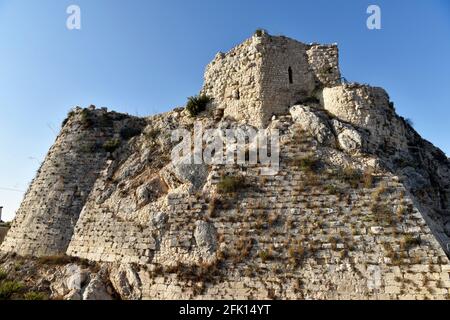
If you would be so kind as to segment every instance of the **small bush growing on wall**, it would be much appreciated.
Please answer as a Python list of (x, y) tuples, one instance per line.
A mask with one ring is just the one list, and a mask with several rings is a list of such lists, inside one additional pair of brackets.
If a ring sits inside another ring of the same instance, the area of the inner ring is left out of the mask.
[(67, 124), (71, 117), (75, 115), (75, 113), (72, 109), (68, 114), (66, 118), (64, 119), (62, 123), (62, 127), (63, 127)]
[(230, 194), (235, 193), (246, 186), (244, 177), (228, 176), (224, 176), (218, 184), (217, 186), (218, 188), (218, 192), (221, 194)]
[(141, 134), (142, 130), (138, 128), (128, 127), (123, 127), (120, 132), (120, 136), (125, 140), (131, 139), (131, 138)]
[(41, 292), (37, 292), (31, 291), (33, 292), (28, 292), (24, 294), (24, 299), (27, 300), (47, 300), (48, 298), (49, 297), (45, 294)]
[(106, 152), (110, 152), (111, 153), (115, 151), (120, 145), (120, 140), (118, 139), (112, 139), (107, 141), (103, 144), (103, 148)]
[(81, 113), (81, 123), (84, 128), (88, 128), (92, 126), (93, 125), (93, 121), (91, 113), (87, 109), (83, 109)]
[(262, 35), (267, 33), (267, 30), (260, 28), (254, 31), (256, 32), (254, 33), (257, 37), (261, 37)]
[(0, 269), (0, 281), (1, 281), (7, 278), (7, 274), (4, 270)]
[(314, 172), (319, 166), (319, 161), (312, 155), (307, 155), (309, 156), (300, 157), (293, 160), (293, 165), (298, 167), (303, 171), (308, 173), (309, 172)]
[(360, 171), (356, 169), (349, 166), (348, 166), (343, 169), (337, 171), (337, 178), (344, 182), (347, 182), (353, 188), (359, 187), (358, 186), (361, 181), (363, 177)]
[(11, 299), (12, 296), (18, 293), (23, 289), (23, 285), (20, 283), (16, 281), (3, 281), (1, 282), (0, 283), (0, 300), (7, 300)]
[(162, 132), (159, 129), (155, 128), (152, 129), (151, 129), (146, 132), (145, 131), (145, 136), (148, 140), (153, 141), (158, 138), (158, 137), (161, 133)]
[(420, 246), (421, 242), (420, 238), (412, 236), (413, 235), (407, 234), (406, 234), (401, 241), (401, 248), (405, 250), (409, 250), (411, 248), (416, 246)]
[(414, 127), (414, 123), (412, 119), (408, 118), (406, 119), (405, 120), (405, 121), (409, 126)]
[(190, 115), (193, 117), (197, 116), (197, 115), (206, 110), (206, 106), (210, 103), (212, 99), (209, 97), (205, 95), (202, 95), (198, 96), (188, 97), (188, 102), (186, 107)]

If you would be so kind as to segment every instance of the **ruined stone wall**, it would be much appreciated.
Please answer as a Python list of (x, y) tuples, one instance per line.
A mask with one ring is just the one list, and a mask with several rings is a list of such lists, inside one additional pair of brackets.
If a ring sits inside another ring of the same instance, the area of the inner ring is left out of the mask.
[(224, 115), (238, 120), (245, 119), (257, 119), (261, 117), (261, 71), (262, 57), (259, 44), (260, 40), (256, 37), (252, 37), (227, 53), (218, 53), (215, 58), (207, 67), (205, 73), (205, 81), (202, 93), (214, 98), (216, 106), (224, 110)]
[[(272, 37), (262, 32), (226, 54), (219, 54), (206, 70), (203, 93), (215, 98), (213, 108), (224, 108), (224, 118), (212, 118), (207, 111), (194, 118), (182, 109), (140, 120), (99, 110), (76, 111), (65, 126), (30, 187), (1, 251), (37, 256), (65, 253), (72, 256), (99, 262), (110, 269), (110, 281), (124, 298), (140, 299), (274, 299), (445, 299), (450, 295), (449, 261), (444, 251), (448, 221), (450, 164), (440, 151), (425, 141), (402, 119), (398, 117), (384, 89), (358, 85), (340, 85), (336, 46), (307, 45), (282, 37)], [(195, 121), (201, 121), (205, 128), (235, 129), (239, 124), (229, 118), (280, 130), (280, 171), (274, 176), (262, 176), (258, 165), (218, 165), (171, 163), (169, 156), (174, 147), (169, 138), (173, 129), (193, 129)], [(225, 175), (240, 181), (238, 192), (224, 193), (218, 189)], [(100, 146), (115, 136), (120, 143), (115, 151), (108, 155)], [(145, 130), (125, 140), (118, 134), (126, 126)], [(322, 93), (321, 102), (313, 99), (317, 92)], [(289, 66), (292, 70), (293, 84), (289, 83)]]
[[(448, 260), (399, 179), (392, 175), (378, 176), (372, 186), (348, 187), (333, 175), (321, 174), (318, 180), (295, 168), (291, 161), (308, 155), (311, 150), (333, 163), (339, 163), (335, 151), (314, 147), (314, 141), (310, 141), (298, 132), (291, 121), (281, 121), (277, 127), (286, 130), (291, 127), (293, 136), (282, 147), (282, 160), (280, 173), (274, 177), (261, 177), (257, 168), (248, 167), (244, 168), (215, 167), (210, 177), (213, 186), (220, 181), (222, 174), (245, 175), (255, 189), (242, 190), (237, 198), (218, 204), (214, 214), (202, 212), (203, 203), (196, 201), (195, 197), (171, 199), (175, 210), (173, 218), (169, 218), (173, 241), (180, 249), (172, 251), (171, 258), (164, 261), (184, 261), (185, 257), (175, 253), (194, 251), (197, 245), (194, 220), (206, 220), (217, 229), (219, 250), (228, 258), (221, 267), (227, 273), (212, 275), (206, 273), (205, 277), (213, 280), (203, 285), (183, 276), (183, 271), (179, 275), (144, 271), (139, 272), (143, 285), (143, 297), (150, 299), (179, 299), (183, 298), (214, 299), (261, 299), (277, 297), (291, 299), (405, 299), (448, 298), (450, 284)], [(381, 219), (376, 217), (379, 212), (372, 205), (387, 203), (390, 213)], [(420, 245), (406, 246), (412, 239), (420, 239)], [(331, 191), (330, 186), (336, 186), (340, 191)], [(390, 223), (388, 216), (395, 217)]]
[[(152, 117), (147, 120), (148, 124), (143, 134), (130, 140), (126, 150), (118, 150), (116, 158), (109, 161), (100, 175), (82, 212), (67, 252), (71, 255), (96, 261), (133, 263), (146, 264), (152, 260), (154, 253), (160, 247), (159, 237), (165, 225), (165, 219), (170, 209), (167, 204), (167, 184), (172, 184), (169, 176), (163, 181), (164, 172), (160, 169), (168, 164), (171, 148), (168, 144), (171, 130), (180, 128), (183, 124), (177, 112), (172, 112), (164, 115)], [(192, 118), (184, 117), (192, 122)]]
[(41, 256), (65, 253), (81, 210), (100, 172), (104, 167), (108, 154), (103, 148), (103, 144), (119, 134), (121, 128), (127, 120), (125, 116), (100, 110), (75, 109), (71, 115), (46, 157), (30, 186), (19, 209), (9, 232), (1, 247), (2, 252), (13, 252), (23, 255)]
[[(300, 130), (299, 123), (286, 116), (271, 124), (281, 130), (282, 154), (280, 172), (274, 177), (262, 177), (257, 166), (213, 166), (197, 192), (184, 188), (185, 184), (175, 184), (166, 191), (155, 193), (143, 203), (138, 191), (156, 176), (151, 163), (155, 159), (143, 154), (152, 144), (143, 137), (137, 137), (129, 143), (131, 148), (125, 157), (109, 164), (97, 182), (80, 218), (68, 251), (70, 255), (97, 261), (122, 264), (136, 263), (134, 276), (140, 284), (141, 297), (145, 299), (262, 299), (278, 297), (289, 299), (313, 298), (318, 299), (353, 299), (444, 298), (448, 296), (450, 285), (448, 259), (398, 178), (387, 172), (377, 175), (372, 185), (349, 186), (334, 170), (351, 165), (356, 168), (362, 166), (342, 152), (317, 144), (315, 136), (309, 136)], [(249, 185), (236, 195), (222, 197), (214, 192), (223, 175), (244, 176)], [(312, 175), (297, 168), (294, 161), (312, 153), (327, 163), (321, 173)], [(171, 185), (167, 171), (170, 164), (160, 169), (157, 175)], [(389, 209), (389, 214), (380, 219), (373, 207), (380, 204), (380, 214)], [(167, 119), (159, 119), (165, 123), (184, 122), (170, 115)]]
[(311, 44), (306, 52), (308, 57), (308, 62), (316, 77), (316, 79), (321, 87), (330, 87), (339, 84), (341, 76), (340, 72), (339, 63), (339, 50), (337, 45), (329, 45)]
[(408, 149), (406, 135), (407, 129), (403, 122), (395, 115), (395, 111), (390, 104), (390, 99), (387, 93), (383, 89), (356, 84), (346, 84), (323, 89), (322, 98), (323, 107), (329, 112), (339, 118), (369, 132), (370, 150), (376, 150), (380, 148), (395, 150), (403, 150)]
[[(265, 122), (272, 113), (277, 115), (286, 113), (289, 107), (301, 101), (312, 97), (314, 91), (323, 87), (335, 85), (339, 82), (340, 74), (338, 63), (338, 50), (336, 46), (331, 46), (307, 45), (297, 41), (284, 37), (264, 36), (262, 40), (263, 56), (261, 94), (263, 102), (262, 108), (268, 113)], [(291, 70), (291, 80), (289, 75)]]
[(390, 100), (388, 94), (381, 88), (375, 88), (364, 85), (354, 84), (346, 84), (323, 89), (322, 100), (324, 109), (341, 119), (368, 133), (366, 137), (369, 152), (376, 154), (385, 165), (404, 179), (405, 185), (413, 195), (417, 206), (419, 206), (433, 232), (446, 252), (450, 255), (450, 184), (450, 163), (444, 153), (430, 143), (422, 139), (407, 121), (395, 114), (394, 104)]
[(5, 227), (0, 227), (0, 244), (2, 243), (7, 233), (9, 228)]
[(247, 40), (226, 54), (219, 53), (208, 66), (205, 73), (205, 84), (201, 92), (216, 99), (216, 106), (224, 110), (224, 115), (239, 120), (245, 120), (250, 124), (258, 127), (266, 125), (272, 116), (286, 113), (289, 107), (299, 101), (310, 98), (314, 90), (337, 84), (340, 80), (340, 75), (338, 57), (338, 48), (334, 45), (309, 45), (281, 36), (271, 36), (266, 33), (262, 33)]

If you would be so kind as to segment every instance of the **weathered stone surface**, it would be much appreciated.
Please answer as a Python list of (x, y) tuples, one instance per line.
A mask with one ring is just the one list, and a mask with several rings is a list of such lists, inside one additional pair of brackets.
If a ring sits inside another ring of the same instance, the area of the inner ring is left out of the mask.
[(7, 232), (8, 232), (9, 228), (4, 227), (0, 227), (0, 244), (1, 244), (6, 236)]
[(1, 251), (14, 252), (24, 255), (40, 256), (65, 254), (71, 239), (76, 222), (92, 188), (107, 160), (108, 154), (103, 147), (105, 143), (112, 140), (122, 127), (131, 123), (139, 128), (142, 120), (103, 110), (91, 110), (76, 108), (71, 112), (67, 122), (60, 133), (27, 192), (6, 239), (1, 245)]
[(111, 296), (108, 292), (105, 284), (103, 280), (100, 276), (96, 275), (93, 279), (91, 279), (89, 283), (86, 287), (83, 292), (83, 300), (112, 300)]
[(197, 245), (201, 251), (211, 254), (215, 252), (217, 245), (217, 234), (214, 226), (210, 223), (203, 221), (197, 221), (195, 224), (196, 228), (195, 229), (194, 235)]
[(138, 206), (144, 206), (160, 197), (166, 193), (167, 193), (168, 189), (167, 185), (165, 183), (159, 176), (154, 176), (156, 177), (151, 178), (148, 182), (137, 188), (136, 193), (136, 198)]
[(336, 45), (309, 45), (284, 37), (271, 36), (266, 33), (259, 35), (255, 35), (226, 54), (220, 54), (208, 65), (205, 74), (205, 83), (201, 92), (215, 98), (217, 107), (224, 110), (224, 116), (245, 121), (256, 126), (265, 126), (274, 114), (285, 114), (290, 106), (303, 99), (308, 98), (317, 87), (335, 85), (340, 80), (340, 72), (338, 66), (338, 49)]
[[(395, 111), (383, 89), (356, 84), (342, 85), (338, 82), (337, 50), (336, 46), (306, 45), (281, 37), (270, 37), (264, 34), (250, 39), (228, 53), (218, 55), (207, 68), (203, 92), (215, 98), (209, 109), (194, 119), (181, 109), (143, 119), (144, 133), (120, 142), (120, 147), (115, 152), (92, 154), (79, 146), (80, 140), (99, 143), (120, 136), (120, 128), (138, 119), (113, 113), (112, 126), (107, 113), (96, 112), (93, 127), (83, 128), (83, 110), (78, 110), (63, 130), (32, 185), (1, 251), (38, 256), (61, 251), (73, 256), (98, 262), (110, 271), (109, 279), (122, 299), (264, 299), (277, 297), (287, 299), (402, 299), (449, 298), (449, 262), (445, 252), (449, 239), (450, 162), (443, 153), (421, 138)], [(174, 145), (170, 140), (172, 130), (181, 128), (192, 129), (195, 121), (201, 122), (204, 128), (235, 129), (247, 123), (279, 130), (280, 140), (279, 172), (273, 176), (261, 176), (260, 164), (228, 165), (184, 165), (171, 163), (169, 156)], [(59, 270), (54, 277), (45, 276), (52, 284), (54, 295), (66, 299), (97, 298), (113, 294), (99, 283), (103, 278), (91, 274), (85, 286), (74, 286), (78, 278)], [(238, 191), (230, 194), (218, 192), (224, 176), (239, 177), (244, 180)], [(4, 264), (10, 272), (15, 267), (13, 262)], [(293, 83), (289, 83), (289, 66), (292, 70)]]
[(338, 142), (340, 147), (344, 150), (348, 152), (361, 152), (365, 150), (364, 145), (365, 147), (365, 142), (362, 134), (355, 129), (351, 126), (343, 123), (335, 119), (332, 119), (331, 123), (335, 133), (336, 133)]
[(81, 300), (81, 295), (82, 289), (86, 282), (88, 278), (88, 274), (86, 270), (81, 269), (78, 265), (74, 264), (69, 264), (64, 267), (55, 277), (56, 280), (52, 282), (51, 289), (53, 298), (62, 298), (66, 300)]
[(313, 111), (312, 107), (300, 105), (292, 106), (289, 111), (292, 116), (293, 120), (301, 125), (303, 129), (307, 131), (317, 139), (319, 143), (324, 144), (329, 144), (334, 142), (334, 136), (327, 122)]
[(127, 300), (135, 300), (140, 299), (142, 295), (141, 288), (142, 285), (138, 275), (131, 265), (122, 264), (113, 268), (110, 275), (110, 280), (115, 289), (120, 295), (122, 299)]

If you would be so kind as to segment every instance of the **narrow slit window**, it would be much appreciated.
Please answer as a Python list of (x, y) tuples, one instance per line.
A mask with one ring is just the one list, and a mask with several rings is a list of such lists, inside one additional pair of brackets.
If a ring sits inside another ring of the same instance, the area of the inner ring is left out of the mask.
[(293, 77), (292, 68), (290, 67), (288, 68), (289, 82), (291, 84), (293, 84)]

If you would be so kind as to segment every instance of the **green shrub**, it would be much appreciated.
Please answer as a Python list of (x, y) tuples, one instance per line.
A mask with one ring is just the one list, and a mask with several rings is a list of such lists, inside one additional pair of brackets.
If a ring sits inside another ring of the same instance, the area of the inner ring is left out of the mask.
[(81, 123), (84, 128), (88, 128), (92, 126), (94, 123), (91, 112), (87, 109), (83, 109), (81, 112)]
[(301, 171), (310, 172), (316, 171), (319, 165), (319, 160), (318, 160), (312, 155), (307, 155), (309, 156), (301, 157), (297, 158), (293, 160), (293, 165), (299, 167)]
[(16, 281), (3, 281), (1, 282), (0, 283), (0, 300), (9, 300), (15, 294), (20, 292), (23, 288), (22, 284)]
[(337, 186), (333, 184), (330, 184), (325, 186), (325, 189), (329, 194), (334, 195), (335, 195), (339, 193), (339, 190)]
[(258, 37), (260, 37), (264, 34), (268, 32), (264, 29), (260, 28), (254, 31), (256, 32), (254, 34)]
[(193, 117), (197, 116), (197, 115), (206, 110), (206, 106), (210, 103), (212, 99), (209, 97), (205, 95), (200, 95), (198, 96), (189, 97), (188, 100), (187, 105), (186, 107), (190, 115)]
[(217, 186), (218, 188), (218, 192), (221, 194), (230, 194), (235, 193), (240, 190), (244, 188), (246, 186), (244, 177), (238, 176), (240, 177), (232, 176), (224, 176), (218, 184)]
[(113, 153), (120, 145), (120, 140), (116, 138), (106, 141), (103, 145), (103, 149), (107, 152)]
[(407, 250), (415, 246), (420, 246), (421, 242), (420, 238), (407, 234), (408, 235), (404, 235), (403, 239), (401, 241), (401, 245), (402, 249)]
[(142, 130), (138, 128), (129, 127), (125, 127), (120, 130), (120, 135), (124, 140), (128, 140), (131, 139), (131, 138), (141, 134)]
[(77, 259), (66, 255), (54, 255), (52, 256), (45, 256), (41, 257), (38, 259), (39, 263), (47, 265), (62, 265), (74, 262)]
[(114, 123), (114, 121), (110, 115), (109, 113), (105, 113), (100, 116), (98, 120), (98, 125), (101, 127), (108, 128), (113, 127)]
[(156, 127), (145, 132), (145, 136), (148, 140), (153, 141), (160, 135), (161, 131), (158, 129)]
[(414, 123), (412, 119), (408, 118), (406, 120), (405, 118), (405, 122), (411, 127), (414, 127)]
[(28, 292), (24, 294), (24, 299), (27, 300), (47, 300), (48, 298), (47, 294), (40, 292), (35, 292), (31, 291), (33, 292)]
[(72, 117), (76, 114), (75, 113), (72, 109), (68, 114), (67, 117), (63, 120), (62, 124), (62, 128), (67, 124), (71, 117)]
[(89, 153), (94, 153), (102, 149), (102, 145), (97, 143), (86, 143), (88, 144), (84, 144), (80, 145), (80, 150), (81, 152), (91, 154)]
[(272, 259), (272, 255), (270, 251), (271, 250), (262, 250), (259, 252), (259, 256), (263, 263), (264, 263), (269, 260)]
[(0, 281), (5, 280), (7, 278), (7, 274), (4, 270), (0, 269)]
[(347, 166), (342, 170), (338, 170), (337, 172), (337, 176), (341, 181), (346, 182), (353, 188), (357, 188), (362, 179), (362, 175), (360, 171), (349, 166)]

